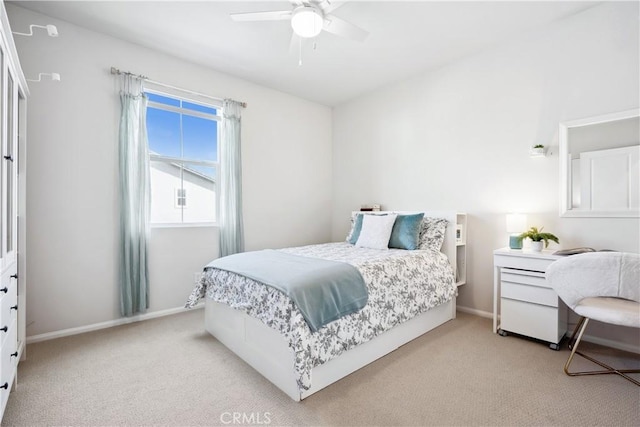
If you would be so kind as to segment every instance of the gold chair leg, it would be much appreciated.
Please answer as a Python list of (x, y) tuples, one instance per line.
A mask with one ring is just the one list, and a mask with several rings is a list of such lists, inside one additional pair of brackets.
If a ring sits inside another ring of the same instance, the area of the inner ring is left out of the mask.
[[(568, 346), (570, 350), (572, 350), (576, 340), (575, 338), (582, 325), (584, 324), (587, 318), (582, 316), (581, 316), (579, 321), (576, 325), (571, 337), (568, 342)], [(585, 327), (586, 329), (586, 324)]]
[[(589, 319), (585, 317), (581, 317), (569, 341), (569, 347), (572, 351), (564, 367), (564, 371), (567, 375), (572, 376), (597, 375), (606, 374), (616, 374), (639, 386), (640, 386), (640, 382), (624, 374), (629, 373), (640, 373), (640, 369), (626, 370), (620, 370), (616, 369), (581, 352), (577, 351), (584, 332), (588, 324)], [(569, 367), (575, 354), (577, 354), (590, 361), (606, 369), (602, 371), (592, 371), (570, 372)], [(576, 339), (576, 333), (578, 334)]]

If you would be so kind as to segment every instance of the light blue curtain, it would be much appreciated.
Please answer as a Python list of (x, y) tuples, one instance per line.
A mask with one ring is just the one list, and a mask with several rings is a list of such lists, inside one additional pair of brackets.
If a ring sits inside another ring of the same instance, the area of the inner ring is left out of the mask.
[(147, 256), (147, 245), (149, 234), (150, 196), (150, 183), (149, 160), (146, 126), (146, 116), (147, 98), (143, 91), (142, 81), (130, 75), (122, 75), (121, 102), (121, 113), (119, 131), (120, 224), (120, 277), (121, 315), (126, 316), (145, 312), (148, 307), (149, 290)]
[(238, 102), (231, 100), (225, 100), (223, 104), (223, 117), (221, 134), (222, 138), (220, 146), (220, 176), (219, 243), (219, 253), (220, 257), (244, 251), (243, 215), (242, 210), (242, 181), (241, 158), (241, 113), (242, 105)]

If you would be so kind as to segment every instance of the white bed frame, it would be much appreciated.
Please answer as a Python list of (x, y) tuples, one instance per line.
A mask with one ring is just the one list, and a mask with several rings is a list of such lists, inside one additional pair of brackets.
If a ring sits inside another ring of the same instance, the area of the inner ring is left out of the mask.
[[(293, 353), (280, 333), (241, 311), (220, 303), (207, 299), (205, 303), (205, 326), (206, 330), (294, 400), (299, 401), (322, 389), (427, 332), (456, 317), (456, 302), (455, 298), (383, 333), (375, 338), (348, 351), (320, 366), (313, 368), (311, 378), (312, 386), (309, 390), (300, 392), (296, 382)], [(448, 257), (454, 269), (456, 264), (456, 246), (455, 233), (457, 217), (455, 212), (431, 211), (413, 211), (404, 213), (425, 212), (425, 216), (445, 218), (449, 221), (442, 250)]]

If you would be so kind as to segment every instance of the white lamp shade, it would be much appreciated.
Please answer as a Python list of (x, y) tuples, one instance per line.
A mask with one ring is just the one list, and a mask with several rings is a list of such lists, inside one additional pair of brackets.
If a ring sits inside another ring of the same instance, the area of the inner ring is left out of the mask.
[(506, 215), (506, 228), (508, 233), (520, 233), (526, 230), (526, 214), (511, 213)]
[(292, 16), (291, 23), (294, 32), (301, 37), (308, 38), (315, 37), (322, 31), (323, 23), (323, 18), (321, 13), (314, 6), (301, 6), (295, 10)]

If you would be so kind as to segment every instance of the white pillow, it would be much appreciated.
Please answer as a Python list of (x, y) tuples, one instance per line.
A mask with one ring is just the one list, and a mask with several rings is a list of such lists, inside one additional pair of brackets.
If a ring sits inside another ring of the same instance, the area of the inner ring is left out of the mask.
[(364, 215), (363, 219), (361, 232), (355, 245), (357, 247), (361, 247), (377, 249), (388, 249), (388, 245), (397, 214), (390, 214), (382, 216), (374, 215)]

